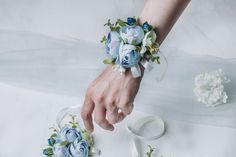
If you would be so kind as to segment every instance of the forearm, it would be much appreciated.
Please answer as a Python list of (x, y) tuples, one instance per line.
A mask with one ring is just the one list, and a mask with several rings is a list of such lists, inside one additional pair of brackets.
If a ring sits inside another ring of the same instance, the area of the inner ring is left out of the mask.
[(145, 6), (144, 7), (139, 17), (140, 23), (143, 23), (147, 21), (150, 24), (155, 27), (155, 29), (158, 35), (157, 41), (160, 45), (161, 44), (175, 23), (179, 17), (190, 1), (191, 0), (146, 0)]

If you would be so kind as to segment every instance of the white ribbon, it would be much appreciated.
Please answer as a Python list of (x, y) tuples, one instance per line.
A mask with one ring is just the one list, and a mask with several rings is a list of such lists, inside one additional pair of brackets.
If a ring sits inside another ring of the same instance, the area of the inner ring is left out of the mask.
[(138, 141), (137, 138), (132, 138), (131, 143), (131, 151), (132, 157), (141, 157), (140, 154), (142, 154), (138, 151), (141, 149), (138, 149), (138, 144), (137, 146)]
[(141, 70), (138, 64), (135, 65), (130, 68), (131, 70), (131, 72), (134, 78), (140, 77), (141, 75)]
[[(130, 134), (132, 134), (131, 145), (131, 149), (132, 157), (142, 157), (141, 153), (139, 151), (139, 146), (138, 144), (139, 140), (146, 140), (144, 141), (151, 140), (155, 140), (159, 138), (164, 134), (165, 130), (165, 124), (163, 120), (159, 117), (155, 116), (148, 116), (150, 117), (145, 117), (138, 120), (132, 125), (127, 125), (127, 129)], [(82, 105), (78, 105), (74, 106), (68, 107), (62, 109), (58, 114), (56, 118), (57, 127), (62, 128), (61, 123), (65, 117), (69, 115), (69, 114), (78, 113), (76, 114), (80, 113), (80, 106)], [(143, 135), (139, 133), (139, 129), (142, 128), (147, 128), (147, 125), (151, 125), (149, 124), (153, 124), (154, 127), (158, 127), (158, 130), (154, 130), (155, 132), (155, 134), (151, 135), (152, 134), (148, 134), (148, 136), (143, 136)], [(100, 155), (101, 151), (98, 149), (97, 148), (93, 148), (91, 151), (92, 154), (96, 155)]]
[[(127, 125), (127, 129), (130, 134), (132, 135), (131, 140), (131, 149), (132, 157), (140, 157), (143, 155), (140, 155), (138, 141), (141, 140), (147, 141), (148, 140), (155, 140), (159, 138), (164, 134), (165, 130), (165, 124), (163, 120), (159, 117), (156, 117), (153, 116), (149, 117), (145, 117), (141, 119), (140, 119), (134, 124), (130, 126)], [(144, 128), (144, 129), (148, 127), (146, 126), (151, 124), (152, 123), (156, 128), (157, 126), (159, 130), (154, 130), (156, 134), (145, 136), (140, 133), (139, 134), (139, 129)]]
[[(139, 64), (137, 64), (135, 65), (130, 68), (131, 70), (131, 72), (134, 78), (140, 77), (141, 75), (141, 70)], [(153, 67), (150, 62), (146, 60), (142, 60), (141, 62), (140, 60), (141, 65), (148, 71), (150, 71), (154, 68)]]
[(140, 62), (145, 69), (149, 71), (150, 71), (154, 68), (149, 61), (145, 60), (144, 60), (140, 61)]
[(60, 128), (61, 129), (62, 128), (61, 123), (65, 117), (69, 115), (70, 114), (75, 113), (73, 112), (78, 111), (79, 113), (80, 106), (78, 105), (74, 105), (76, 106), (72, 106), (64, 108), (61, 110), (60, 111), (57, 115), (56, 119), (56, 123), (59, 129)]
[[(136, 78), (141, 76), (141, 70), (139, 64), (137, 64), (131, 67), (130, 68), (131, 72), (133, 77)], [(144, 59), (143, 60), (139, 62), (145, 69), (145, 70), (150, 71), (155, 67), (152, 65), (154, 63), (147, 61), (149, 60)], [(121, 74), (125, 72), (127, 70), (120, 65), (115, 65), (114, 68), (115, 71), (119, 71)], [(163, 55), (164, 60), (166, 61), (165, 57)]]

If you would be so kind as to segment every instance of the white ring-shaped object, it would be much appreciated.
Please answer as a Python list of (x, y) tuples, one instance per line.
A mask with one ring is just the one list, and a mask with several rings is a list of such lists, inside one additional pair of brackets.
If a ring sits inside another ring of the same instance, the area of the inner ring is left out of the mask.
[(159, 117), (155, 116), (149, 116), (140, 119), (132, 125), (131, 126), (127, 125), (127, 130), (134, 136), (141, 140), (154, 140), (159, 138), (164, 134), (165, 130), (165, 124), (163, 120)]

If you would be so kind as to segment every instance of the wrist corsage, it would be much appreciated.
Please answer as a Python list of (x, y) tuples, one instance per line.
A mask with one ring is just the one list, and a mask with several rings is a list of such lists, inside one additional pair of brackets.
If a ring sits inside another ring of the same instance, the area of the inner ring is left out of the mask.
[(95, 154), (99, 155), (100, 153), (101, 152), (94, 147), (94, 143), (92, 135), (84, 129), (80, 128), (77, 121), (76, 120), (74, 115), (71, 115), (71, 121), (68, 122), (70, 123), (63, 126), (65, 127), (59, 128), (53, 128), (52, 127), (53, 131), (52, 135), (48, 138), (48, 143), (47, 147), (43, 150), (43, 155), (47, 157), (87, 157), (93, 154)]
[(142, 25), (138, 25), (138, 19), (136, 18), (128, 17), (126, 22), (120, 19), (119, 19), (114, 23), (111, 23), (110, 19), (104, 26), (107, 26), (111, 29), (107, 36), (104, 36), (101, 41), (101, 42), (105, 44), (106, 48), (106, 58), (102, 63), (109, 64), (114, 64), (117, 70), (122, 73), (126, 71), (126, 69), (130, 69), (133, 77), (141, 77), (140, 63), (145, 69), (149, 69), (148, 66), (150, 62), (160, 64), (159, 59), (160, 58), (158, 54), (159, 49), (159, 45), (156, 41), (157, 35), (154, 30), (153, 27), (146, 22)]

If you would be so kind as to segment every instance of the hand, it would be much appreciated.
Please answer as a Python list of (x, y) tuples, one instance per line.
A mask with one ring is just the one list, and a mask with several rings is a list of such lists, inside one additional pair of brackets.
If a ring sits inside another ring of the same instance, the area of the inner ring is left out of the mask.
[[(94, 112), (94, 119), (97, 124), (104, 129), (112, 131), (114, 128), (113, 124), (117, 123), (121, 121), (128, 115), (132, 112), (134, 99), (139, 89), (140, 84), (142, 77), (137, 78), (133, 78), (133, 77), (129, 69), (123, 74), (113, 70), (112, 65), (109, 65), (89, 86), (87, 90), (84, 103), (81, 114), (85, 126), (87, 130), (92, 132), (94, 128), (93, 123), (92, 113)], [(143, 74), (144, 68), (141, 66), (142, 76)]]

